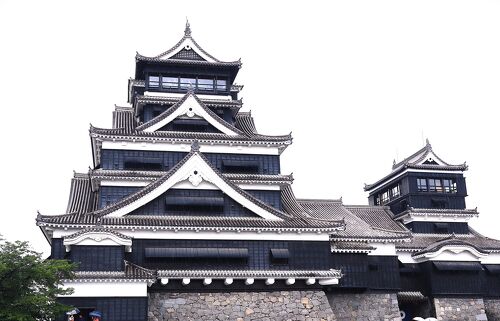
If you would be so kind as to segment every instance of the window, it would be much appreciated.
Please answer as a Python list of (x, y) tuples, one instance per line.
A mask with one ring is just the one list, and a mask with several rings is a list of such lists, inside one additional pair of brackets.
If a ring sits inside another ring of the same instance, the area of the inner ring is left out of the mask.
[(227, 83), (226, 80), (218, 80), (216, 81), (217, 87), (217, 91), (226, 91), (227, 87)]
[(389, 191), (386, 191), (382, 193), (381, 196), (381, 202), (382, 204), (386, 204), (389, 200)]
[(445, 194), (446, 193), (455, 193), (457, 192), (456, 181), (451, 179), (443, 179), (443, 185)]
[(160, 77), (158, 76), (149, 76), (149, 87), (152, 88), (159, 88), (160, 82)]
[(179, 80), (178, 77), (162, 77), (162, 88), (167, 89), (174, 89), (178, 88), (179, 84), (178, 83)]
[(428, 179), (429, 188), (429, 192), (437, 192), (442, 193), (443, 191), (443, 189), (442, 184), (440, 179)]
[(214, 80), (212, 79), (198, 79), (198, 81), (197, 86), (198, 90), (207, 91), (213, 91), (214, 89)]
[(375, 205), (384, 205), (390, 201), (397, 198), (401, 195), (400, 187), (400, 183), (397, 184), (388, 189), (376, 195), (374, 199)]
[(456, 193), (457, 189), (456, 180), (454, 179), (441, 179), (431, 178), (427, 179), (423, 178), (417, 178), (417, 188), (419, 192), (423, 192), (444, 193)]
[(419, 192), (426, 192), (427, 190), (427, 180), (424, 178), (417, 178), (417, 187)]
[(399, 184), (395, 186), (393, 186), (390, 190), (390, 195), (391, 199), (392, 199), (396, 198), (400, 196), (400, 186)]
[(211, 77), (204, 76), (203, 78), (184, 76), (168, 75), (148, 75), (148, 87), (152, 89), (175, 90), (186, 90), (192, 88), (192, 89), (204, 92), (227, 91), (228, 87), (228, 83), (226, 79), (220, 79), (216, 80), (216, 77), (211, 78)]
[(183, 89), (191, 89), (189, 88), (195, 89), (196, 87), (196, 79), (194, 78), (182, 78), (181, 76), (180, 81), (180, 88)]

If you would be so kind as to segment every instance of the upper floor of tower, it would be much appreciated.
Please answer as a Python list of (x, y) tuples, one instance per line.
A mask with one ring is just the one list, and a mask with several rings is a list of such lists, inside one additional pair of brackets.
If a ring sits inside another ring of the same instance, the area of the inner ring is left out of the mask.
[(184, 94), (190, 90), (199, 95), (210, 95), (214, 98), (229, 97), (236, 100), (239, 86), (233, 86), (235, 78), (241, 66), (241, 60), (226, 62), (219, 60), (204, 50), (193, 38), (189, 22), (186, 22), (184, 35), (180, 41), (170, 49), (155, 56), (147, 56), (137, 53), (136, 62), (135, 79), (131, 79), (129, 83), (129, 102), (133, 102), (135, 96), (142, 95), (146, 92), (159, 94)]
[(374, 183), (365, 186), (365, 191), (369, 191), (369, 205), (389, 205), (392, 211), (396, 215), (410, 208), (441, 209), (465, 209), (465, 198), (467, 194), (466, 182), (463, 174), (468, 168), (466, 164), (453, 165), (444, 161), (433, 150), (431, 145), (427, 139), (426, 145), (415, 153), (401, 161), (393, 164), (391, 173)]

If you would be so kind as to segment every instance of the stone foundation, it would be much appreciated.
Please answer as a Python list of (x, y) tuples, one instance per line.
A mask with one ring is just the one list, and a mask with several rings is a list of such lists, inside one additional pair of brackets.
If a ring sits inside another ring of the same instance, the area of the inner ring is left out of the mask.
[(485, 304), (482, 298), (467, 299), (461, 298), (435, 298), (434, 303), (437, 319), (448, 321), (454, 320), (463, 321), (485, 321), (489, 320), (486, 315), (485, 310)]
[(498, 299), (484, 299), (484, 304), (488, 321), (500, 321), (500, 300)]
[(401, 321), (397, 297), (395, 293), (391, 294), (340, 294), (328, 293), (328, 300), (333, 311), (333, 320), (340, 321)]
[(248, 292), (216, 293), (149, 293), (148, 316), (148, 321), (185, 321), (190, 320), (221, 321), (225, 320), (234, 321), (248, 321), (252, 320), (265, 321), (336, 321), (324, 291), (282, 291), (280, 292)]

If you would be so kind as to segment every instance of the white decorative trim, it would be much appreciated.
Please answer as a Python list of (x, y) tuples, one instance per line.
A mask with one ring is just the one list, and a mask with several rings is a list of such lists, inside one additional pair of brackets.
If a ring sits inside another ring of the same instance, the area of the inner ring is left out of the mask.
[(146, 281), (138, 282), (129, 282), (125, 281), (119, 282), (113, 282), (111, 286), (108, 282), (91, 281), (70, 281), (68, 282), (64, 282), (63, 288), (73, 288), (74, 292), (68, 295), (60, 295), (60, 297), (147, 297), (147, 291), (148, 285)]
[(333, 278), (329, 279), (322, 279), (317, 282), (321, 285), (338, 285), (339, 281), (337, 278)]
[(413, 258), (418, 261), (480, 261), (480, 259), (489, 255), (481, 253), (474, 248), (470, 246), (464, 245), (445, 245), (438, 250), (434, 252), (429, 252), (418, 255), (414, 255)]
[[(434, 153), (432, 149), (426, 152), (426, 157), (416, 164), (418, 165), (422, 165), (428, 160), (436, 162), (439, 166), (448, 166), (448, 164), (443, 163), (438, 156)], [(415, 159), (409, 160), (408, 163), (412, 163), (412, 161), (416, 160), (421, 157), (422, 157), (422, 154), (420, 154), (416, 156)]]
[(95, 231), (91, 231), (79, 235), (73, 238), (64, 238), (63, 243), (66, 249), (66, 252), (70, 252), (72, 245), (81, 245), (114, 246), (125, 246), (125, 250), (128, 252), (132, 252), (132, 240), (130, 239), (122, 238), (110, 232), (102, 231), (99, 232)]
[(468, 222), (470, 219), (478, 216), (478, 214), (457, 214), (435, 213), (409, 213), (397, 218), (396, 220), (401, 220), (405, 224), (412, 222)]
[(191, 37), (184, 37), (181, 43), (173, 50), (167, 54), (166, 54), (157, 58), (160, 60), (165, 60), (169, 59), (184, 49), (187, 50), (192, 50), (197, 54), (203, 58), (205, 60), (209, 62), (218, 62), (211, 57), (206, 54), (193, 42)]
[[(226, 141), (216, 144), (211, 144), (200, 141), (200, 152), (204, 153), (239, 154), (264, 155), (280, 155), (280, 151), (276, 143), (262, 144), (248, 144), (248, 142), (230, 142)], [(162, 141), (162, 140), (146, 142), (142, 141), (132, 141), (107, 139), (103, 139), (102, 144), (102, 149), (117, 150), (155, 151), (190, 152), (190, 145), (186, 143), (179, 143)], [(284, 147), (288, 143), (279, 143)]]
[(288, 278), (287, 280), (286, 278), (286, 282), (285, 280), (286, 285), (291, 285), (295, 284), (295, 278)]
[(195, 153), (167, 180), (150, 192), (139, 199), (132, 202), (106, 215), (108, 217), (121, 217), (148, 203), (158, 197), (178, 183), (186, 180), (193, 175), (198, 175), (204, 180), (218, 187), (228, 196), (252, 212), (268, 220), (282, 220), (268, 211), (244, 197), (235, 190), (208, 165), (199, 154)]
[(156, 177), (155, 179), (148, 181), (129, 180), (125, 179), (115, 180), (100, 180), (100, 186), (108, 186), (129, 187), (144, 187), (151, 183), (153, 181), (157, 179)]
[[(277, 232), (268, 232), (246, 231), (242, 228), (240, 232), (236, 231), (224, 231), (222, 228), (218, 234), (216, 231), (190, 231), (176, 230), (172, 227), (166, 227), (169, 229), (161, 229), (158, 227), (145, 228), (141, 226), (125, 228), (118, 226), (114, 226), (113, 229), (118, 231), (122, 234), (126, 235), (135, 239), (182, 239), (205, 240), (264, 240), (297, 241), (329, 241), (329, 237), (328, 233), (317, 234), (316, 232), (301, 232), (300, 234), (296, 232), (283, 232), (278, 234)], [(54, 229), (53, 238), (61, 238), (67, 235), (72, 234), (77, 230)]]
[(422, 258), (418, 259), (414, 259), (412, 256), (412, 252), (406, 251), (398, 250), (398, 259), (403, 263), (418, 263), (428, 261), (452, 261), (456, 262), (471, 261), (478, 261), (482, 264), (500, 264), (500, 253), (491, 253), (487, 255), (481, 254), (484, 256), (478, 257), (467, 251), (458, 253), (449, 252), (432, 259), (426, 259)]
[(165, 118), (158, 122), (148, 127), (143, 130), (145, 132), (153, 132), (158, 130), (174, 120), (175, 119), (184, 116), (184, 115), (192, 119), (195, 115), (205, 120), (220, 131), (225, 134), (229, 136), (238, 136), (239, 134), (235, 132), (226, 126), (225, 126), (212, 117), (201, 105), (197, 99), (192, 95), (194, 94), (189, 93), (187, 98), (183, 101), (181, 105), (176, 108), (172, 113)]
[(396, 248), (394, 243), (370, 243), (369, 245), (375, 248), (375, 249), (371, 251), (368, 255), (373, 256), (396, 256)]
[(273, 285), (275, 283), (275, 279), (273, 278), (267, 278), (265, 282), (266, 285)]
[(315, 278), (310, 278), (306, 279), (305, 283), (308, 285), (312, 285), (315, 284), (316, 280)]
[[(100, 186), (116, 186), (123, 187), (121, 186), (130, 187), (144, 187), (151, 183), (160, 177), (156, 177), (148, 180), (136, 180), (124, 178), (115, 179), (111, 180), (100, 180)], [(280, 190), (280, 185), (275, 185), (263, 183), (259, 184), (243, 184), (235, 183), (239, 188), (246, 190)], [(192, 189), (193, 185), (186, 182), (181, 182), (172, 187), (172, 189)], [(202, 184), (203, 189), (210, 189), (217, 190), (218, 188), (210, 184)]]
[(203, 280), (203, 284), (206, 285), (210, 285), (212, 282), (212, 278), (204, 278)]
[(410, 264), (419, 263), (412, 257), (412, 253), (410, 252), (401, 252), (399, 249), (397, 253), (398, 255), (398, 260), (402, 262), (403, 263)]

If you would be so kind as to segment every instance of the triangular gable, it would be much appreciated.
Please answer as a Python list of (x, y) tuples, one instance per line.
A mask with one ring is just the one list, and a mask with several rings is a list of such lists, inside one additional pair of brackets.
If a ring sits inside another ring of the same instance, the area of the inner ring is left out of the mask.
[(185, 117), (193, 119), (204, 119), (211, 125), (224, 134), (231, 136), (240, 136), (245, 135), (241, 131), (227, 123), (212, 111), (199, 99), (196, 96), (191, 90), (178, 102), (156, 117), (149, 121), (137, 127), (137, 129), (146, 132), (153, 132), (158, 130), (165, 126), (174, 120), (181, 117)]
[(435, 154), (431, 147), (429, 150), (414, 162), (414, 164), (419, 165), (425, 164), (426, 165), (446, 166), (450, 166), (451, 165), (445, 162)]
[(188, 155), (164, 176), (137, 192), (132, 194), (118, 202), (95, 212), (95, 215), (110, 217), (121, 217), (126, 215), (157, 198), (168, 190), (174, 187), (186, 184), (192, 188), (202, 188), (204, 184), (209, 184), (216, 187), (238, 203), (260, 217), (270, 220), (282, 220), (284, 214), (254, 197), (226, 179), (196, 150)]
[(477, 260), (488, 255), (488, 253), (482, 249), (477, 247), (469, 242), (459, 239), (454, 234), (451, 237), (445, 238), (429, 245), (424, 249), (411, 255), (414, 259), (435, 260), (456, 260), (457, 256), (464, 260), (468, 260), (470, 259)]
[[(161, 60), (175, 59), (179, 59), (179, 55), (182, 52), (181, 56), (186, 56), (186, 55), (192, 58), (188, 60), (201, 60), (199, 59), (191, 59), (194, 57), (200, 57), (202, 61), (217, 63), (215, 62), (222, 62), (209, 54), (198, 45), (191, 35), (191, 31), (190, 27), (189, 22), (186, 22), (186, 26), (183, 38), (172, 48), (164, 52), (159, 55), (154, 57), (154, 59)], [(193, 50), (193, 55), (188, 53)], [(180, 58), (181, 59), (187, 59), (185, 58)]]
[(405, 165), (423, 165), (446, 166), (453, 166), (443, 160), (438, 156), (434, 152), (430, 143), (428, 139), (426, 141), (426, 145), (418, 151), (406, 158), (400, 162), (393, 164), (393, 171)]

